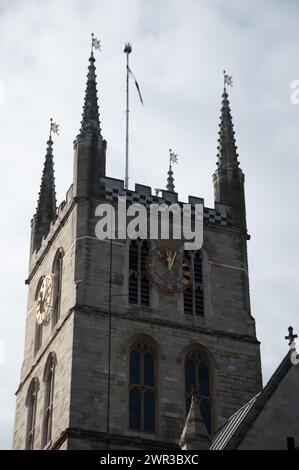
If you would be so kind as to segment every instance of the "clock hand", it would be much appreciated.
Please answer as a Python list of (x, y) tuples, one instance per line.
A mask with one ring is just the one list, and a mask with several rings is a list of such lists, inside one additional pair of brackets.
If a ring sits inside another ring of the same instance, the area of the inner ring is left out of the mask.
[(171, 273), (173, 269), (173, 265), (176, 257), (177, 252), (175, 251), (171, 260), (170, 267), (170, 268)]
[(168, 270), (170, 273), (171, 269), (171, 250), (166, 250), (166, 258), (168, 265)]

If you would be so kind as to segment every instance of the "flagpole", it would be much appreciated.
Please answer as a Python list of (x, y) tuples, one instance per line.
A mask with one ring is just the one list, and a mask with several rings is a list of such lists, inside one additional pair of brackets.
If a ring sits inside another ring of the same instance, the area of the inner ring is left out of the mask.
[(129, 183), (129, 55), (132, 51), (132, 47), (130, 43), (125, 43), (124, 47), (124, 51), (126, 55), (126, 136), (125, 159), (125, 176), (124, 185), (125, 189), (128, 189)]

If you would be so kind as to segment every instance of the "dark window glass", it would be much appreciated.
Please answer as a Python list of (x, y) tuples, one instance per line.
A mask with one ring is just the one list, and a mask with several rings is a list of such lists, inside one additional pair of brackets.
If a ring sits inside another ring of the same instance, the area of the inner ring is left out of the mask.
[(151, 391), (147, 391), (144, 395), (144, 430), (148, 432), (154, 432), (155, 428), (155, 396), (153, 392)]
[(133, 347), (130, 354), (130, 374), (129, 397), (129, 427), (132, 429), (149, 432), (155, 432), (156, 382), (155, 374), (156, 374), (155, 356), (147, 342), (137, 341)]
[(194, 364), (192, 360), (187, 360), (185, 366), (185, 383), (186, 391), (187, 393), (191, 393), (192, 387), (194, 385), (196, 385), (196, 381), (195, 370)]
[(139, 430), (141, 426), (140, 404), (141, 403), (140, 398), (140, 393), (139, 389), (135, 388), (130, 391), (129, 410), (129, 416), (130, 420), (129, 424), (131, 429), (135, 429)]
[(211, 416), (210, 403), (208, 399), (202, 399), (200, 405), (200, 409), (202, 417), (207, 429), (208, 433), (211, 434)]
[(135, 350), (131, 352), (130, 359), (130, 383), (133, 384), (140, 384), (140, 355), (138, 351)]
[(155, 373), (154, 360), (153, 356), (151, 353), (147, 353), (144, 358), (144, 385), (154, 387), (154, 381)]
[(199, 391), (200, 395), (207, 396), (209, 396), (209, 370), (207, 366), (204, 362), (203, 362), (199, 364)]

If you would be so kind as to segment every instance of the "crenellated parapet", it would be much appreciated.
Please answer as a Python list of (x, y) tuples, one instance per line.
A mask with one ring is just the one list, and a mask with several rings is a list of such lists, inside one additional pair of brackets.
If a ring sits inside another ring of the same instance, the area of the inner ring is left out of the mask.
[[(152, 193), (152, 189), (151, 187), (139, 184), (135, 184), (135, 191), (124, 189), (124, 181), (107, 177), (105, 177), (101, 179), (101, 196), (103, 200), (113, 203), (117, 203), (118, 197), (121, 196), (125, 196), (128, 204), (138, 203), (143, 205), (148, 208), (152, 204), (165, 204), (169, 205), (176, 203), (182, 206), (187, 203), (178, 200), (178, 193), (161, 189), (161, 196), (158, 196)], [(205, 224), (210, 224), (224, 226), (231, 226), (231, 218), (230, 207), (220, 203), (215, 202), (215, 208), (209, 208), (204, 206), (204, 199), (190, 195), (188, 198), (188, 204), (191, 204), (192, 208), (191, 210), (194, 210), (196, 204), (202, 204), (204, 207), (203, 212)]]

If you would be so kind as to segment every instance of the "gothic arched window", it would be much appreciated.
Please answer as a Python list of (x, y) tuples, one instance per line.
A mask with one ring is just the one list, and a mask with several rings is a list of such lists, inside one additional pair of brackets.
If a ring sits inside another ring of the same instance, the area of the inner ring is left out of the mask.
[(211, 431), (211, 402), (210, 379), (210, 372), (209, 365), (205, 358), (202, 355), (200, 351), (194, 350), (187, 355), (185, 359), (185, 407), (186, 415), (188, 414), (191, 402), (192, 394), (192, 389), (197, 392), (200, 402), (200, 409), (203, 420), (210, 435)]
[(33, 378), (31, 382), (28, 390), (26, 399), (27, 415), (26, 437), (25, 444), (25, 450), (32, 450), (34, 447), (34, 442), (35, 426), (36, 418), (37, 396), (39, 388), (39, 382), (37, 378)]
[(57, 361), (56, 360), (56, 356), (53, 352), (48, 357), (44, 372), (44, 397), (44, 412), (43, 416), (42, 437), (42, 449), (50, 442), (52, 435), (52, 423), (53, 407), (54, 389), (55, 369)]
[(129, 373), (130, 377), (129, 384), (129, 428), (132, 429), (147, 432), (155, 432), (156, 426), (156, 406), (157, 386), (156, 355), (154, 349), (150, 347), (146, 341), (141, 340), (134, 343), (130, 351), (130, 356)]
[(55, 325), (59, 319), (60, 315), (61, 303), (62, 281), (63, 254), (63, 250), (59, 249), (55, 256), (52, 270), (54, 278), (54, 285), (53, 304), (53, 308), (52, 325)]
[(201, 249), (197, 251), (186, 251), (185, 253), (186, 257), (190, 260), (192, 268), (193, 278), (192, 282), (192, 286), (184, 291), (184, 313), (186, 314), (198, 316), (204, 316), (204, 298), (203, 283), (202, 260), (202, 254)]
[(145, 263), (149, 251), (148, 240), (138, 240), (131, 240), (129, 246), (129, 281), (128, 285), (129, 303), (144, 306), (150, 306), (150, 285), (149, 281), (147, 277)]

